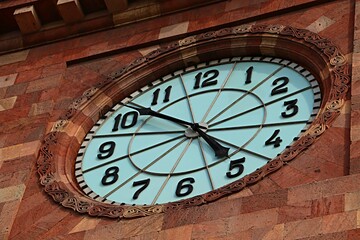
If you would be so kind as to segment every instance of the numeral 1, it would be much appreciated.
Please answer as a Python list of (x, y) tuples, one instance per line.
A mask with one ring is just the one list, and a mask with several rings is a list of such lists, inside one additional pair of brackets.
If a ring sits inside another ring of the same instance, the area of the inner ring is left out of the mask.
[[(156, 89), (153, 93), (153, 99), (151, 103), (151, 105), (156, 105), (157, 103), (160, 91), (160, 88)], [(163, 101), (164, 103), (169, 102), (170, 99), (169, 99), (172, 87), (173, 86), (168, 86), (165, 90), (165, 96)]]
[(246, 79), (245, 84), (249, 84), (251, 83), (253, 68), (253, 66), (252, 66), (248, 68), (246, 72)]

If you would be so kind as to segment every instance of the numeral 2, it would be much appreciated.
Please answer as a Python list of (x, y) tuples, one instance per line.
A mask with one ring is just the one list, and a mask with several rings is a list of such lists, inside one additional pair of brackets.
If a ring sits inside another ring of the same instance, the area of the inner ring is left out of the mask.
[[(153, 93), (153, 99), (151, 103), (151, 105), (156, 105), (157, 103), (160, 91), (160, 88), (156, 89)], [(165, 96), (163, 101), (164, 103), (169, 102), (171, 90), (172, 88), (172, 86), (168, 86), (165, 90)]]
[[(136, 123), (138, 118), (138, 113), (135, 111), (131, 111), (126, 113), (125, 113), (123, 117), (122, 118), (122, 114), (118, 114), (115, 118), (115, 122), (112, 131), (118, 131), (119, 125), (124, 129), (133, 127)], [(131, 121), (129, 122), (128, 120), (129, 120)], [(127, 118), (131, 118), (129, 119)]]
[(282, 81), (282, 83), (275, 87), (271, 92), (271, 96), (278, 94), (284, 93), (288, 91), (288, 88), (284, 86), (286, 86), (289, 82), (289, 79), (286, 77), (282, 77), (275, 79), (272, 84), (274, 86), (278, 84), (278, 83)]
[(218, 77), (219, 73), (219, 71), (214, 69), (212, 70), (210, 70), (204, 73), (204, 76), (202, 72), (200, 72), (195, 76), (195, 80), (194, 89), (196, 89), (200, 88), (200, 83), (202, 78), (205, 78), (201, 84), (201, 87), (211, 86), (216, 85), (218, 81), (215, 79)]

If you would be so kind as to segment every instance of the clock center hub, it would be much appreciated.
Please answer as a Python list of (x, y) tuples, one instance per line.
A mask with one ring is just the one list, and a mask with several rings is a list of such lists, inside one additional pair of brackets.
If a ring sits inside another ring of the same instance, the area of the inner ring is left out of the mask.
[[(190, 127), (188, 127), (185, 131), (185, 136), (189, 138), (194, 138), (199, 136), (199, 134)], [(200, 126), (202, 131), (205, 132), (207, 131), (208, 127), (209, 126), (205, 123), (201, 122), (200, 124), (199, 122), (199, 126)]]

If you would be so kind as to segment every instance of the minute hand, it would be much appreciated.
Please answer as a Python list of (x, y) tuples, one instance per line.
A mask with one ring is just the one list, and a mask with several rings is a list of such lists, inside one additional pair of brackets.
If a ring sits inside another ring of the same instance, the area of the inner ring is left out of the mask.
[(140, 109), (136, 109), (139, 113), (141, 115), (149, 115), (160, 118), (171, 121), (177, 123), (186, 125), (191, 126), (195, 124), (176, 118), (151, 110), (151, 108), (142, 108)]

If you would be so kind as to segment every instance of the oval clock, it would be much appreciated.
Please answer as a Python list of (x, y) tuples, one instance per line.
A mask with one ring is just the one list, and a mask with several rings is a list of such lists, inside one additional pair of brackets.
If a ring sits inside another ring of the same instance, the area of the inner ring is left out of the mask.
[(91, 197), (96, 200), (127, 204), (152, 205), (176, 201), (209, 192), (236, 181), (262, 167), (278, 155), (307, 129), (320, 108), (321, 94), (319, 86), (313, 75), (307, 70), (295, 63), (284, 59), (264, 57), (236, 57), (229, 59), (223, 59), (199, 64), (168, 75), (135, 92), (116, 105), (97, 122), (85, 139), (76, 162), (76, 177), (81, 188)]
[(38, 171), (41, 183), (48, 194), (63, 206), (93, 216), (104, 216), (114, 218), (131, 218), (201, 205), (239, 191), (245, 187), (256, 183), (302, 153), (326, 130), (339, 114), (347, 93), (349, 80), (348, 67), (345, 58), (331, 42), (310, 31), (277, 25), (243, 25), (188, 37), (158, 49), (138, 59), (111, 75), (97, 86), (89, 89), (80, 97), (72, 103), (68, 110), (54, 125), (51, 131), (45, 136), (38, 158)]

